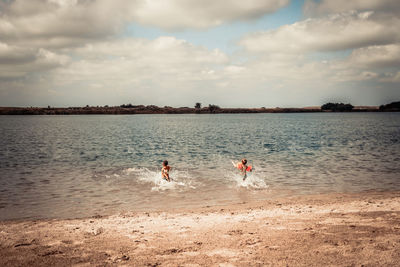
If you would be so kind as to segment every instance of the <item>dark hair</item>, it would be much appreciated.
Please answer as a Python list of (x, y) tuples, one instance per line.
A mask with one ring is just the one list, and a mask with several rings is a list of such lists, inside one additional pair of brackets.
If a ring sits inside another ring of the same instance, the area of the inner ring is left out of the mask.
[(245, 164), (247, 164), (247, 160), (246, 159), (242, 159), (242, 163)]
[(164, 166), (167, 166), (168, 165), (168, 161), (166, 160), (164, 160), (163, 163)]

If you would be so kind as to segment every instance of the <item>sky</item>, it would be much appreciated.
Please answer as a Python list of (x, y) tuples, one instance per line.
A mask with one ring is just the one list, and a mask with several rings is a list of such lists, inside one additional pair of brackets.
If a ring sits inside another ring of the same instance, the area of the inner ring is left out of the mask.
[(296, 107), (319, 106), (327, 102), (343, 102), (355, 105), (380, 105), (400, 100), (400, 0), (228, 0), (4, 0), (0, 0), (0, 106), (55, 106), (59, 107), (136, 104), (180, 107), (187, 106), (192, 107), (198, 101), (204, 106), (214, 104), (223, 107)]

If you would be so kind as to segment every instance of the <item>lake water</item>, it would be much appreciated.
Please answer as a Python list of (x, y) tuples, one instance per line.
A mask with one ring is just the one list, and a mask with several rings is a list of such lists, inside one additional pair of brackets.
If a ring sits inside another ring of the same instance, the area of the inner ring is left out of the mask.
[[(90, 115), (68, 116), (0, 116), (0, 219), (47, 218), (71, 218), (110, 214), (126, 211), (136, 211), (205, 206), (230, 203), (238, 203), (295, 194), (309, 194), (329, 192), (357, 192), (367, 190), (400, 190), (400, 113), (298, 113), (294, 114), (235, 114), (185, 115)], [(244, 156), (255, 169), (243, 183), (240, 173), (232, 167), (232, 161), (239, 161)], [(172, 183), (161, 180), (160, 174), (161, 162), (167, 159), (172, 167)]]

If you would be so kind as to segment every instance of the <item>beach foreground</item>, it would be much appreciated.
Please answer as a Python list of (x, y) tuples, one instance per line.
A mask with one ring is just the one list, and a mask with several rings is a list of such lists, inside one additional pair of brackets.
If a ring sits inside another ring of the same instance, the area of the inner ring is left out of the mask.
[(53, 265), (79, 265), (178, 266), (304, 266), (344, 265), (349, 266), (393, 266), (400, 262), (400, 192), (368, 192), (355, 194), (329, 194), (286, 198), (267, 201), (214, 207), (207, 206), (193, 210), (175, 210), (146, 213), (128, 213), (104, 217), (98, 216), (91, 218), (67, 220), (11, 221), (0, 222), (0, 266)]

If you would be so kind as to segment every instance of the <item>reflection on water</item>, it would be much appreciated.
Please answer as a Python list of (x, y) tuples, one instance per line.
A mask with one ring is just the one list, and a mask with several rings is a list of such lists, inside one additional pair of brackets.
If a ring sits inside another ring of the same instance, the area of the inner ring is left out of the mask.
[[(25, 218), (78, 217), (112, 213), (129, 210), (141, 210), (201, 206), (248, 201), (254, 199), (266, 199), (285, 194), (302, 194), (334, 191), (341, 192), (350, 192), (366, 190), (400, 190), (400, 113), (314, 113), (310, 114), (239, 114), (197, 115), (138, 115), (23, 116), (0, 116), (0, 219)], [(256, 169), (245, 181), (232, 166), (231, 160), (239, 160), (245, 156)], [(161, 179), (160, 170), (163, 159), (167, 159), (173, 168), (171, 174), (173, 182), (169, 183)]]

